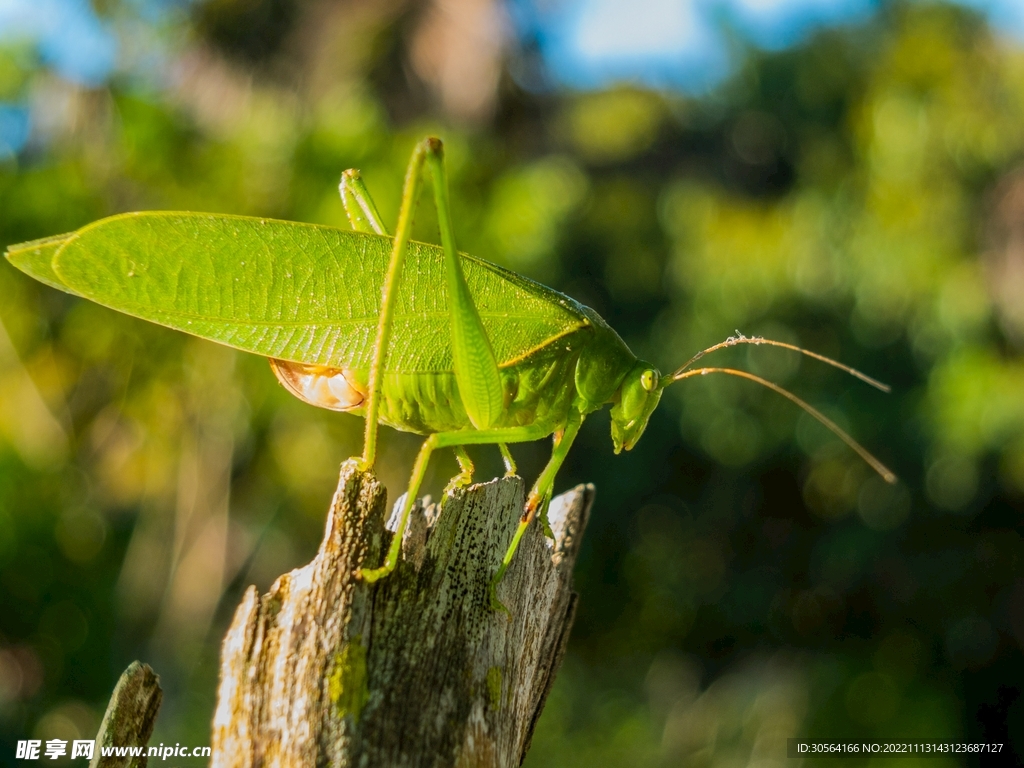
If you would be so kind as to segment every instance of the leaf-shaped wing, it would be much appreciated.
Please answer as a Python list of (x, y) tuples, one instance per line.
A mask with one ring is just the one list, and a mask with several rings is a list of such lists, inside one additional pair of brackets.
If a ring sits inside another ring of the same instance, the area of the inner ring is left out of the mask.
[(61, 281), (53, 270), (53, 259), (58, 250), (75, 234), (68, 233), (14, 245), (9, 247), (6, 256), (11, 263), (19, 269), (37, 280), (54, 288), (70, 293), (76, 293)]
[[(215, 214), (151, 212), (120, 215), (95, 222), (72, 234), (12, 247), (7, 258), (38, 279), (129, 314), (263, 356), (356, 370), (369, 369), (391, 240), (385, 237), (308, 224)], [(554, 339), (589, 323), (579, 304), (561, 294), (487, 262), (466, 255), (463, 261), (466, 279), (500, 365), (507, 364)], [(386, 371), (449, 372), (453, 368), (443, 254), (439, 247), (411, 242), (399, 292)], [(38, 251), (31, 260), (21, 255)]]

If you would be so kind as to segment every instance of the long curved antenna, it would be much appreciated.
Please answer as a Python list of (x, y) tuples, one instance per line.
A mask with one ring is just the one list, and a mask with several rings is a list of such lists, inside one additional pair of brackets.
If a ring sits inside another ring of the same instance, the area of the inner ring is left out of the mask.
[(705, 368), (678, 371), (670, 377), (667, 384), (694, 376), (712, 373), (722, 373), (736, 376), (756, 382), (787, 398), (807, 412), (842, 440), (888, 483), (893, 484), (897, 482), (897, 476), (840, 427), (819, 411), (789, 391), (770, 381), (742, 370), (727, 368)]
[(832, 366), (853, 376), (875, 388), (887, 393), (891, 392), (891, 387), (853, 368), (833, 359), (803, 348), (784, 342), (758, 337), (747, 337), (737, 331), (737, 335), (729, 338), (697, 353), (669, 377), (670, 382), (675, 380), (694, 363), (705, 355), (727, 347), (736, 346), (740, 344), (769, 345), (791, 350)]

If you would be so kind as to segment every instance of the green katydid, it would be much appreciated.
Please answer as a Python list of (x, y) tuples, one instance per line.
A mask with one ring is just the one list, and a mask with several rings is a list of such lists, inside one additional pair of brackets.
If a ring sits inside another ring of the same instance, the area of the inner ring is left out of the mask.
[[(703, 351), (669, 376), (636, 357), (598, 314), (568, 297), (514, 273), (456, 251), (441, 141), (429, 137), (416, 146), (406, 175), (396, 234), (389, 235), (357, 171), (345, 171), (339, 189), (353, 232), (307, 224), (218, 214), (153, 212), (123, 214), (97, 221), (74, 232), (9, 247), (7, 257), (13, 265), (46, 284), (129, 314), (268, 358), (279, 381), (295, 395), (313, 405), (365, 416), (363, 468), (374, 465), (378, 423), (427, 436), (415, 462), (396, 531), (383, 565), (359, 573), (372, 582), (396, 568), (403, 532), (433, 450), (454, 447), (463, 470), (453, 483), (468, 483), (472, 470), (464, 445), (498, 444), (511, 474), (515, 469), (506, 445), (553, 436), (552, 456), (531, 489), (518, 529), (493, 581), (502, 577), (527, 526), (549, 501), (557, 474), (586, 416), (610, 403), (612, 441), (616, 453), (635, 446), (668, 384), (696, 375), (723, 373), (753, 380), (791, 399), (839, 436), (889, 482), (894, 475), (830, 420), (788, 391), (749, 372), (727, 368), (691, 367), (702, 355), (740, 343), (770, 344), (795, 350), (842, 369), (883, 390), (887, 387), (833, 360), (781, 342), (737, 336)], [(430, 169), (442, 247), (410, 241), (411, 224), (425, 165)]]

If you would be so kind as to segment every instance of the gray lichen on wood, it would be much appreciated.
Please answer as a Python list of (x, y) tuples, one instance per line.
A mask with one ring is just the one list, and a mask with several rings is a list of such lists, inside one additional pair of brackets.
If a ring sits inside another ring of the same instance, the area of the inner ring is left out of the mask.
[(403, 543), (403, 558), (394, 574), (370, 586), (354, 576), (359, 566), (379, 564), (386, 544), (384, 489), (374, 477), (345, 462), (319, 553), (311, 563), (279, 578), (266, 596), (249, 587), (223, 643), (221, 677), (212, 741), (214, 766), (512, 766), (520, 763), (560, 661), (575, 612), (571, 573), (593, 496), (593, 486), (581, 486), (551, 502), (549, 516), (555, 540), (546, 539), (538, 526), (531, 526), (497, 593), (512, 617), (488, 607), (488, 584), (513, 534), (524, 500), (523, 480), (511, 477), (472, 487), (449, 498), (442, 509), (418, 506)]
[(158, 677), (148, 665), (134, 660), (121, 676), (115, 687), (99, 729), (90, 768), (145, 768), (148, 759), (145, 754), (133, 757), (123, 756), (102, 756), (102, 747), (146, 747), (151, 736), (163, 696)]

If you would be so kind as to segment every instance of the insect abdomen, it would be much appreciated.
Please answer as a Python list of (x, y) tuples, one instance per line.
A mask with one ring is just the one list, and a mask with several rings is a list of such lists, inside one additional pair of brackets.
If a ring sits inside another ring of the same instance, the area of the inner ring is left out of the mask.
[[(543, 424), (553, 431), (564, 424), (575, 395), (573, 374), (578, 354), (573, 350), (543, 349), (523, 360), (500, 370), (504, 395), (504, 408), (495, 428)], [(382, 422), (400, 430), (426, 434), (445, 431), (472, 430), (473, 426), (464, 408), (453, 373), (427, 374), (408, 374), (386, 373), (383, 382), (380, 417)]]
[[(591, 334), (580, 332), (571, 334), (500, 370), (504, 394), (504, 410), (496, 427), (524, 426), (539, 423), (548, 426), (552, 432), (564, 423), (575, 396), (574, 376), (580, 352), (592, 338)], [(462, 402), (453, 372), (386, 372), (383, 377), (379, 418), (382, 423), (403, 431), (424, 434), (473, 428)], [(288, 391), (311, 405), (363, 416), (368, 389), (367, 371), (331, 368), (271, 359), (271, 367), (278, 379)]]

